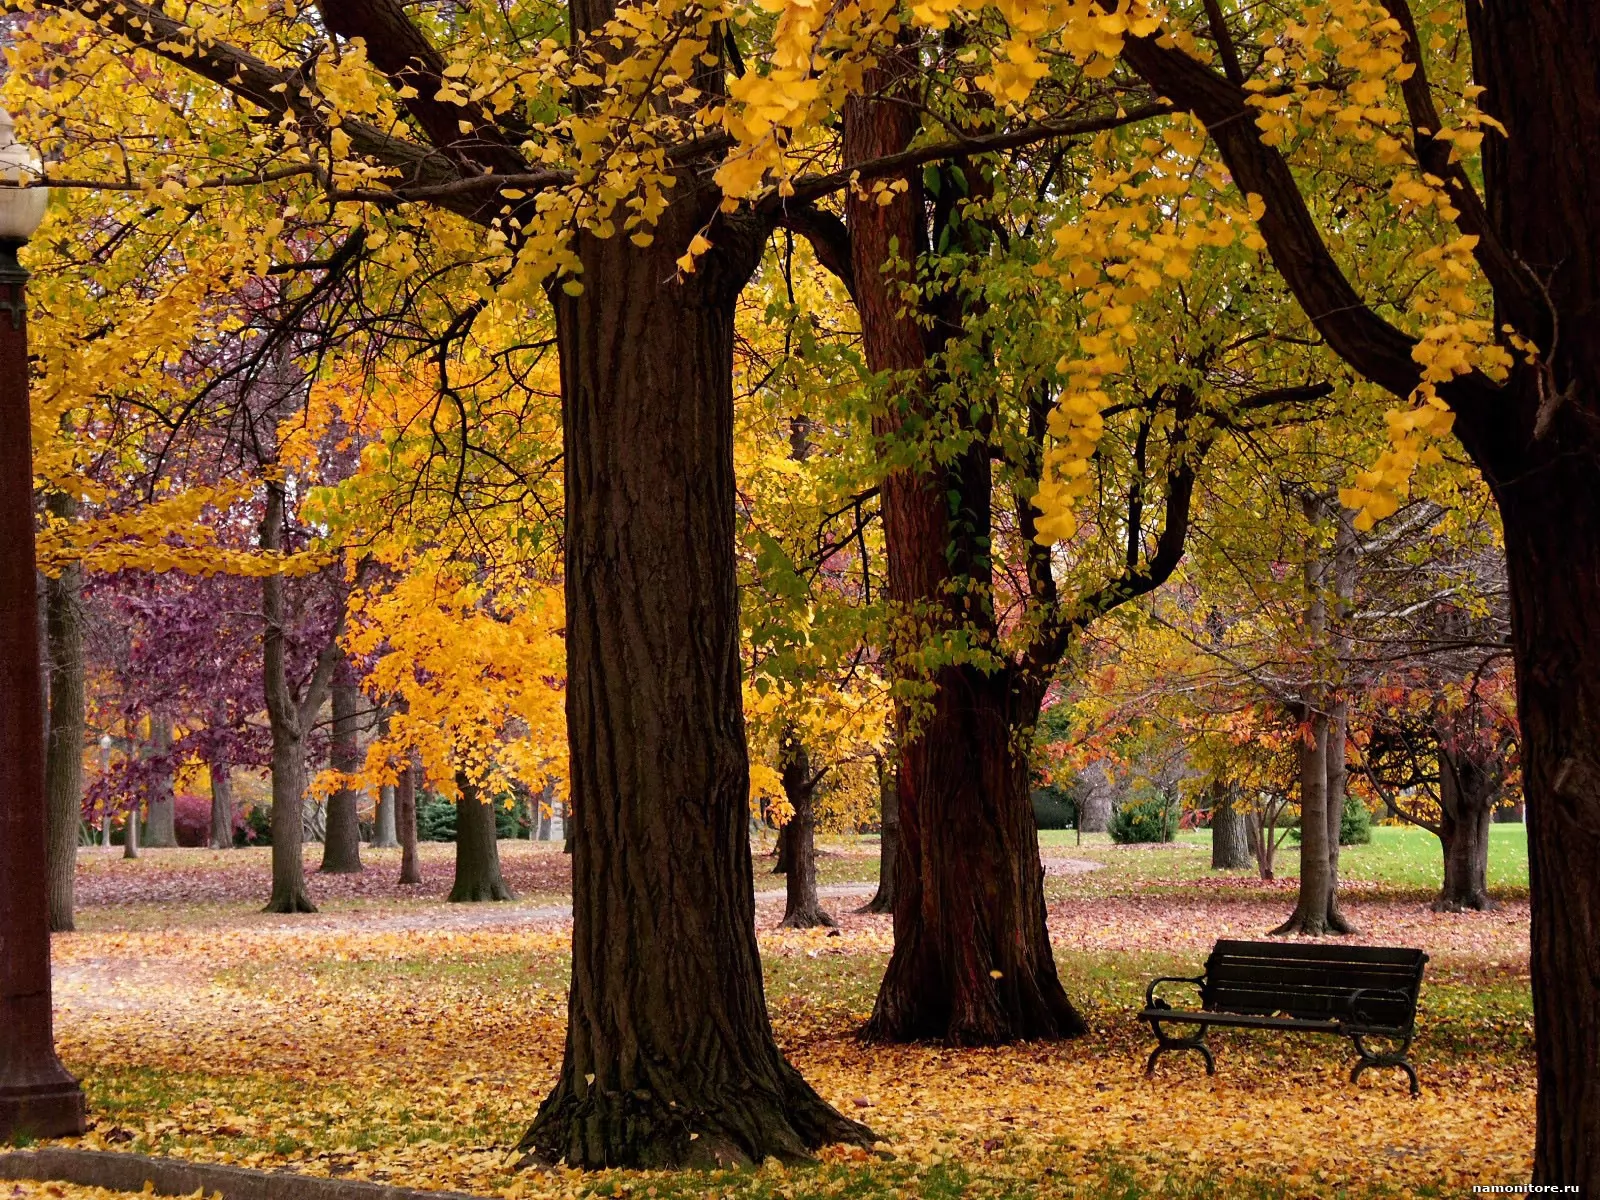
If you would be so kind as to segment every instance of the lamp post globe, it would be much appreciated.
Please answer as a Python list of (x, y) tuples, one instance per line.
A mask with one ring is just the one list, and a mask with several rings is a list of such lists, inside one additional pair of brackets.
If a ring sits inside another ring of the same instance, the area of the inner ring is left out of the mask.
[(84, 1103), (81, 1090), (55, 1054), (52, 1027), (43, 745), (44, 722), (38, 640), (26, 309), (26, 273), (16, 254), (42, 221), (47, 201), (38, 158), (16, 141), (11, 118), (0, 109), (0, 565), (0, 726), (0, 978), (0, 1142), (26, 1137), (58, 1137), (84, 1132)]

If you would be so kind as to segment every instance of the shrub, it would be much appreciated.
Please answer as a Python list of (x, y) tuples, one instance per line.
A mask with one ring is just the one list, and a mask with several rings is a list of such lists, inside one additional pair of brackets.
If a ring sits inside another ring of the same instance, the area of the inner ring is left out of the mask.
[(271, 845), (271, 806), (255, 804), (240, 819), (236, 819), (234, 838), (234, 846), (261, 845)]
[(209, 840), (211, 820), (211, 804), (209, 798), (193, 794), (179, 794), (174, 797), (174, 826), (177, 844), (181, 847), (204, 847)]
[[(456, 838), (457, 820), (455, 803), (436, 796), (417, 806), (417, 828), (419, 841), (453, 842)], [(516, 838), (519, 827), (516, 812), (497, 799), (493, 804), (496, 822), (497, 839)]]
[(1156, 791), (1150, 790), (1135, 794), (1125, 801), (1113, 812), (1108, 828), (1112, 840), (1119, 844), (1170, 842), (1175, 839), (1179, 822), (1179, 804)]

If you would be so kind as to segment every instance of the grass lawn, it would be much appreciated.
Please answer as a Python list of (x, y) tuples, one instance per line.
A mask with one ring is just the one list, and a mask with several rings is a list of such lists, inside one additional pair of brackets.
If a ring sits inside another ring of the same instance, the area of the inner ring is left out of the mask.
[[(1195, 1060), (1169, 1056), (1152, 1082), (1141, 1073), (1150, 1035), (1132, 1018), (1152, 974), (1194, 970), (1217, 935), (1257, 936), (1289, 912), (1294, 882), (1210, 872), (1206, 833), (1186, 833), (1175, 848), (1125, 848), (1051, 831), (1042, 837), (1051, 930), (1064, 983), (1092, 1030), (1078, 1041), (987, 1049), (865, 1046), (855, 1038), (893, 944), (889, 918), (854, 914), (877, 879), (875, 840), (825, 838), (822, 878), (837, 931), (778, 931), (783, 880), (756, 868), (757, 920), (774, 1030), (792, 1061), (830, 1101), (867, 1123), (883, 1138), (876, 1154), (829, 1148), (816, 1165), (708, 1173), (512, 1172), (512, 1149), (560, 1068), (568, 965), (567, 863), (557, 847), (502, 842), (506, 871), (525, 898), (503, 905), (447, 905), (450, 846), (424, 846), (424, 886), (397, 889), (394, 852), (367, 852), (368, 872), (355, 880), (310, 878), (324, 911), (296, 918), (260, 915), (267, 851), (151, 851), (133, 864), (92, 849), (81, 854), (82, 932), (55, 938), (57, 1029), (64, 1060), (84, 1079), (95, 1125), (80, 1144), (543, 1200), (594, 1196), (717, 1197), (727, 1200), (1068, 1198), (1461, 1196), (1474, 1184), (1525, 1180), (1533, 1121), (1525, 856), (1520, 826), (1495, 829), (1491, 877), (1502, 908), (1489, 914), (1434, 915), (1426, 904), (1437, 884), (1438, 843), (1421, 830), (1378, 828), (1372, 845), (1345, 850), (1348, 905), (1361, 941), (1423, 946), (1431, 956), (1415, 1052), (1425, 1091), (1413, 1102), (1394, 1073), (1371, 1072), (1350, 1086), (1348, 1048), (1329, 1039), (1216, 1035), (1217, 1076), (1208, 1078)], [(23, 1184), (15, 1195), (92, 1195), (88, 1190)], [(1292, 876), (1296, 847), (1285, 845), (1280, 869)]]

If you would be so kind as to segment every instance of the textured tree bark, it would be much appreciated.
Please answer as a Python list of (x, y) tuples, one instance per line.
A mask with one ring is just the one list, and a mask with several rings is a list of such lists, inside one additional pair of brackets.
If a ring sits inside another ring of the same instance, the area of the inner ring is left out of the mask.
[(1300, 881), (1296, 908), (1287, 921), (1270, 932), (1274, 935), (1298, 934), (1318, 936), (1331, 932), (1329, 905), (1332, 889), (1328, 835), (1327, 753), (1329, 738), (1329, 719), (1327, 713), (1313, 709), (1301, 731), (1298, 749), (1301, 805)]
[(173, 729), (170, 717), (160, 713), (152, 713), (150, 717), (150, 756), (161, 761), (161, 765), (151, 777), (149, 788), (143, 845), (148, 848), (171, 848), (177, 845), (175, 826), (174, 768), (170, 758), (173, 741)]
[[(332, 711), (332, 736), (330, 750), (330, 765), (333, 770), (345, 774), (353, 774), (361, 769), (359, 734), (361, 695), (358, 680), (347, 656), (341, 653), (334, 674), (331, 691)], [(358, 815), (359, 791), (350, 787), (339, 787), (327, 799), (324, 851), (320, 869), (324, 873), (359, 873), (363, 869), (360, 857), (360, 831)]]
[(1014, 1040), (1077, 1036), (1086, 1028), (1061, 987), (1048, 937), (1043, 880), (1026, 760), (1015, 753), (1011, 730), (1030, 724), (1008, 677), (959, 666), (940, 672), (924, 735), (907, 741), (900, 768), (901, 838), (895, 881), (895, 948), (864, 1035), (887, 1042), (938, 1039), (961, 1045), (999, 1044)]
[[(271, 735), (272, 841), (272, 889), (265, 911), (280, 913), (308, 913), (316, 911), (307, 891), (302, 858), (304, 814), (302, 809), (305, 786), (305, 734), (327, 694), (338, 655), (336, 640), (323, 649), (303, 695), (297, 698), (288, 679), (284, 626), (286, 618), (282, 576), (271, 574), (262, 577), (263, 618), (263, 685)], [(282, 551), (285, 517), (284, 484), (270, 481), (266, 487), (266, 504), (259, 532), (259, 548), (270, 553)]]
[(1249, 842), (1248, 819), (1230, 788), (1213, 785), (1211, 811), (1212, 850), (1211, 867), (1216, 870), (1232, 870), (1248, 868), (1254, 863)]
[(492, 806), (483, 800), (478, 787), (462, 772), (458, 771), (455, 778), (458, 790), (455, 872), (454, 882), (448, 898), (450, 902), (508, 901), (517, 898), (503, 880), (498, 853), (495, 816)]
[(793, 729), (785, 731), (782, 741), (782, 779), (786, 796), (793, 809), (793, 814), (782, 830), (789, 843), (790, 856), (786, 876), (786, 909), (780, 926), (787, 928), (808, 928), (835, 925), (834, 921), (821, 907), (817, 890), (815, 832), (815, 792), (817, 781), (811, 774), (811, 765), (806, 747)]
[(1329, 648), (1338, 680), (1330, 700), (1326, 754), (1326, 818), (1328, 833), (1328, 887), (1327, 918), (1330, 932), (1352, 933), (1352, 928), (1339, 903), (1339, 868), (1342, 829), (1347, 791), (1347, 746), (1350, 706), (1345, 680), (1353, 643), (1348, 621), (1354, 596), (1359, 565), (1359, 539), (1353, 524), (1354, 513), (1332, 498), (1326, 504), (1336, 525), (1328, 576), (1332, 585)]
[(374, 833), (370, 845), (374, 848), (394, 848), (399, 845), (395, 807), (395, 786), (386, 784), (380, 786), (374, 814)]
[[(85, 687), (81, 598), (82, 567), (73, 562), (55, 578), (46, 580), (45, 597), (49, 682), (49, 707), (45, 765), (50, 929), (57, 932), (74, 930), (74, 890), (78, 836), (82, 818), (83, 794), (82, 758), (85, 736)], [(76, 515), (77, 501), (63, 493), (51, 492), (45, 501), (52, 516), (69, 521)]]
[(396, 819), (401, 850), (401, 864), (398, 883), (410, 885), (420, 884), (422, 880), (418, 861), (415, 786), (416, 770), (415, 766), (409, 766), (399, 774), (395, 789), (396, 805)]
[(880, 800), (880, 847), (878, 888), (871, 900), (857, 911), (861, 913), (884, 913), (893, 911), (895, 891), (894, 874), (899, 851), (899, 834), (900, 830), (897, 757), (891, 760), (880, 754), (875, 763), (878, 776)]
[(210, 764), (209, 769), (212, 802), (209, 847), (216, 849), (232, 848), (233, 843), (233, 822), (234, 810), (230, 766), (224, 762), (218, 761)]
[[(685, 178), (645, 249), (622, 237), (576, 240), (583, 268), (581, 295), (554, 292), (564, 411), (568, 684), (566, 696), (572, 801), (566, 827), (572, 859), (574, 922), (568, 1033), (561, 1077), (520, 1144), (531, 1157), (583, 1167), (713, 1165), (799, 1159), (827, 1141), (865, 1141), (870, 1133), (830, 1108), (783, 1058), (771, 1034), (756, 943), (735, 565), (732, 366), (735, 298), (758, 260), (761, 232), (720, 216), (713, 228), (714, 246), (690, 276), (679, 278), (673, 259), (715, 212), (716, 200)], [(592, 28), (603, 5), (574, 4), (579, 28)]]
[(1443, 912), (1486, 911), (1498, 906), (1488, 896), (1487, 875), (1489, 832), (1494, 807), (1501, 791), (1497, 766), (1477, 761), (1472, 755), (1440, 746), (1440, 797), (1441, 815), (1439, 831), (1443, 854), (1443, 885), (1432, 909)]
[[(900, 843), (895, 872), (895, 948), (864, 1035), (881, 1041), (944, 1039), (958, 1045), (1078, 1035), (1085, 1028), (1059, 982), (1045, 921), (1043, 878), (1026, 764), (1014, 753), (1015, 733), (1037, 720), (1042, 692), (1006, 665), (988, 672), (968, 663), (936, 672), (934, 698), (900, 747), (899, 794)], [(890, 598), (900, 612), (940, 627), (967, 626), (980, 643), (994, 622), (989, 596), (992, 487), (988, 446), (976, 436), (952, 463), (890, 470), (881, 487)], [(935, 328), (928, 331), (905, 301), (904, 286), (928, 240), (924, 191), (916, 178), (887, 206), (851, 193), (846, 202), (854, 288), (868, 366), (894, 381), (884, 412), (874, 419), (874, 434), (886, 439), (927, 416), (927, 361), (963, 316), (963, 298), (952, 294), (940, 302)], [(913, 69), (904, 52), (887, 56), (845, 108), (844, 161), (857, 162), (905, 150), (917, 131), (916, 107), (894, 97), (897, 76)]]

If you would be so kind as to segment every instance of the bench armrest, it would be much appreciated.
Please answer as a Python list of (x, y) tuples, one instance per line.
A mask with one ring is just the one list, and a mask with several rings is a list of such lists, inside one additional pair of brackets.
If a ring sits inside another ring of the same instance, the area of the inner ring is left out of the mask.
[[(1195, 977), (1158, 977), (1151, 981), (1147, 988), (1145, 1008), (1152, 1008), (1157, 1006), (1156, 990), (1159, 984), (1166, 982), (1181, 982), (1194, 985), (1203, 989), (1207, 978), (1203, 975)], [(1162, 1007), (1167, 1006), (1162, 1001)]]
[(1375, 998), (1399, 1001), (1407, 1006), (1413, 1018), (1415, 1011), (1415, 998), (1411, 993), (1396, 989), (1360, 988), (1351, 993), (1347, 1001), (1348, 1012), (1351, 1019), (1358, 1022), (1365, 1020), (1358, 1007), (1364, 998)]

